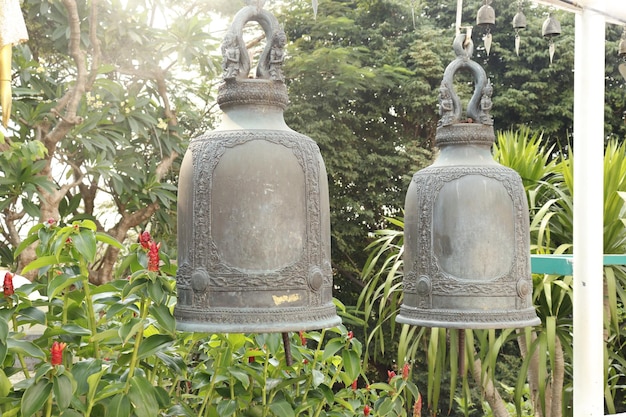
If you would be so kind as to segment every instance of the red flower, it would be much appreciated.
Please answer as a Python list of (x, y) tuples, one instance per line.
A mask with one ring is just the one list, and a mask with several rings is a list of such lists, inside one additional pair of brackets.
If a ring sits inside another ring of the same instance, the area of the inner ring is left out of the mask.
[(299, 334), (302, 346), (306, 346), (307, 340), (304, 334), (304, 331), (300, 331)]
[(371, 411), (371, 409), (369, 405), (365, 405), (363, 410), (364, 416), (369, 416)]
[(66, 347), (66, 343), (55, 341), (55, 343), (54, 341), (50, 350), (51, 354), (51, 364), (54, 366), (63, 364), (62, 363), (63, 355), (63, 351)]
[(405, 380), (407, 380), (409, 376), (410, 371), (410, 367), (409, 363), (405, 363), (403, 367), (402, 374), (402, 378)]
[(148, 270), (150, 271), (159, 272), (159, 255), (160, 243), (156, 243), (151, 241), (149, 245), (148, 256)]
[(356, 379), (352, 382), (351, 386), (353, 390), (356, 390), (357, 388), (357, 381)]
[(422, 401), (422, 399), (421, 394), (418, 393), (418, 397), (414, 404), (413, 411), (413, 417), (421, 417)]
[(49, 227), (53, 226), (56, 222), (57, 221), (53, 218), (49, 218), (46, 222), (48, 227)]
[(13, 274), (9, 272), (6, 272), (4, 279), (3, 285), (4, 297), (8, 297), (14, 294), (13, 278)]
[(351, 340), (353, 337), (353, 331), (348, 331), (347, 338), (348, 336), (348, 340)]
[(145, 231), (140, 234), (139, 238), (139, 242), (144, 249), (148, 250), (150, 246), (150, 244), (152, 240), (150, 233), (146, 231)]
[(393, 371), (388, 370), (387, 372), (388, 374), (388, 382), (392, 382), (391, 381), (395, 376), (396, 378), (396, 373)]

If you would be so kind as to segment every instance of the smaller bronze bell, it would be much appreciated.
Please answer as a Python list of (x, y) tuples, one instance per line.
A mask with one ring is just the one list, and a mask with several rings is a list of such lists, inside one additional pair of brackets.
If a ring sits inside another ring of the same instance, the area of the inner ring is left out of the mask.
[(548, 17), (544, 22), (542, 26), (542, 35), (549, 39), (549, 49), (550, 63), (552, 63), (554, 58), (555, 50), (555, 46), (553, 40), (553, 38), (561, 34), (561, 28), (560, 24), (556, 18), (555, 19), (550, 13)]
[[(403, 300), (395, 322), (420, 326), (465, 329), (521, 328), (541, 324), (532, 301), (533, 286), (530, 268), (530, 241), (528, 204), (521, 177), (513, 169), (497, 164), (490, 151), (496, 136), (491, 115), (493, 87), (482, 67), (472, 59), (473, 43), (465, 45), (465, 35), (459, 33), (452, 44), (457, 57), (445, 70), (439, 93), (440, 118), (436, 133), (436, 144), (440, 152), (432, 165), (415, 173), (407, 191), (405, 203)], [(465, 111), (454, 87), (454, 76), (461, 71), (470, 72), (474, 77), (474, 91)]]
[(483, 0), (483, 4), (478, 11), (477, 16), (476, 22), (478, 26), (486, 27), (485, 32), (483, 39), (484, 44), (487, 55), (489, 56), (492, 42), (491, 27), (495, 25), (495, 10), (490, 5), (492, 0)]
[(618, 46), (618, 55), (623, 58), (623, 62), (618, 65), (618, 69), (625, 81), (626, 79), (626, 27), (625, 27), (621, 37), (621, 39)]
[(483, 4), (478, 11), (477, 15), (476, 24), (480, 26), (491, 25), (495, 25), (495, 11), (491, 5), (491, 0), (483, 0)]
[(524, 29), (527, 27), (527, 21), (525, 16), (523, 12), (521, 10), (517, 12), (513, 18), (512, 22), (513, 28), (517, 30)]
[(558, 20), (550, 14), (544, 22), (542, 26), (542, 34), (544, 37), (551, 38), (557, 36), (561, 34), (561, 26)]

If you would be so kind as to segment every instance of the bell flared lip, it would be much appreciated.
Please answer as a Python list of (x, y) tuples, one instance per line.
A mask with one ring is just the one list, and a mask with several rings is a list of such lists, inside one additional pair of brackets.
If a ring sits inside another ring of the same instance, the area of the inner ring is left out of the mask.
[[(403, 306), (401, 311), (396, 318), (396, 323), (413, 325), (423, 327), (439, 328), (462, 329), (499, 329), (533, 327), (542, 323), (537, 315), (535, 309), (531, 307), (526, 309), (510, 311), (500, 310), (493, 310), (486, 312), (482, 310), (472, 310), (449, 312), (446, 314), (439, 314), (433, 310), (413, 308)], [(461, 318), (457, 320), (443, 317), (451, 313)]]
[[(329, 303), (323, 306), (307, 308), (305, 314), (302, 308), (294, 309), (261, 309), (255, 308), (209, 309), (195, 316), (190, 309), (175, 309), (174, 315), (176, 320), (176, 330), (184, 332), (209, 333), (268, 333), (304, 331), (331, 328), (340, 325), (342, 320), (336, 313), (335, 304)], [(220, 319), (225, 314), (230, 314), (232, 319), (227, 322)]]

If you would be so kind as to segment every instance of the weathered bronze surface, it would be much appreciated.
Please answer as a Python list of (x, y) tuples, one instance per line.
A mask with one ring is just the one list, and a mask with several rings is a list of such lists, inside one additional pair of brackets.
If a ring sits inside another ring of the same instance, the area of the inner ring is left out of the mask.
[[(332, 274), (330, 258), (330, 223), (327, 173), (318, 147), (312, 139), (289, 129), (283, 118), (283, 111), (289, 103), (282, 70), (286, 38), (274, 16), (257, 5), (244, 7), (235, 17), (222, 45), (224, 81), (219, 88), (218, 103), (223, 112), (221, 124), (214, 130), (192, 140), (181, 167), (178, 202), (178, 246), (179, 250), (177, 279), (178, 301), (175, 311), (178, 330), (204, 332), (284, 332), (332, 327), (340, 323), (332, 299)], [(248, 78), (251, 64), (242, 36), (243, 26), (250, 21), (258, 22), (266, 34), (266, 46), (260, 56), (255, 78)]]
[(480, 26), (489, 25), (495, 25), (495, 11), (491, 5), (491, 0), (483, 0), (483, 5), (479, 9), (477, 15), (476, 24)]
[[(481, 66), (471, 59), (473, 48), (471, 42), (465, 46), (465, 35), (461, 34), (453, 41), (457, 57), (445, 70), (439, 96), (441, 117), (436, 134), (436, 143), (441, 151), (433, 165), (416, 173), (408, 189), (405, 205), (404, 300), (396, 321), (420, 326), (458, 328), (514, 328), (540, 324), (531, 301), (532, 283), (530, 270), (529, 219), (526, 195), (518, 173), (493, 161), (491, 147), (495, 139), (492, 119), (490, 115), (492, 86)], [(454, 75), (460, 70), (469, 71), (474, 77), (475, 87), (466, 112), (462, 113), (461, 102), (454, 89)]]
[(544, 22), (542, 26), (542, 36), (550, 38), (557, 36), (561, 34), (561, 27), (560, 23), (556, 18), (551, 15), (549, 15)]

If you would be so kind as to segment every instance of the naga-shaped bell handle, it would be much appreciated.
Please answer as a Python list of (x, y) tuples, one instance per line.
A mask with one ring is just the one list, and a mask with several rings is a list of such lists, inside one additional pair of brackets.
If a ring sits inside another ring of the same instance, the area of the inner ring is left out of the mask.
[(257, 21), (265, 32), (266, 40), (266, 45), (259, 58), (256, 73), (256, 78), (284, 82), (282, 67), (285, 55), (284, 48), (286, 41), (286, 36), (274, 15), (258, 6), (249, 5), (240, 10), (235, 16), (231, 25), (225, 36), (221, 47), (223, 58), (223, 77), (225, 81), (248, 78), (251, 67), (251, 63), (243, 37), (243, 28), (249, 21)]
[[(446, 68), (440, 88), (439, 95), (440, 117), (439, 126), (446, 126), (458, 123), (478, 123), (486, 125), (493, 125), (493, 120), (489, 113), (492, 106), (491, 97), (493, 88), (483, 68), (477, 63), (471, 60), (473, 53), (473, 45), (471, 41), (466, 43), (466, 35), (461, 33), (456, 36), (452, 46), (457, 57)], [(469, 70), (474, 78), (474, 92), (468, 104), (465, 117), (463, 117), (461, 101), (454, 88), (454, 76), (460, 70)]]

